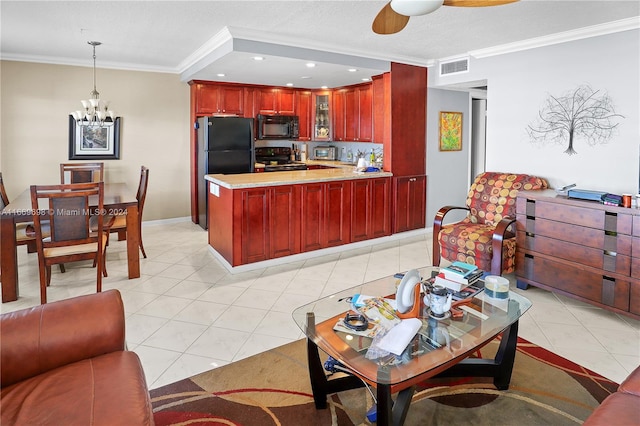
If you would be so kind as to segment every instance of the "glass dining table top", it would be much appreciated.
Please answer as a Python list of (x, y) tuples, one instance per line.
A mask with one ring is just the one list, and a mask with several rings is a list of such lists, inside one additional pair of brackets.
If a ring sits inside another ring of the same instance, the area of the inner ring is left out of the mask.
[[(370, 350), (374, 338), (365, 336), (367, 331), (352, 331), (340, 326), (347, 312), (353, 312), (351, 303), (355, 295), (363, 295), (393, 299), (401, 279), (391, 276), (369, 282), (328, 296), (299, 307), (292, 314), (297, 325), (318, 348), (370, 383), (394, 385), (419, 377), (427, 378), (460, 361), (473, 353), (518, 320), (531, 307), (531, 301), (516, 293), (510, 291), (507, 299), (492, 299), (483, 290), (465, 300), (462, 317), (446, 315), (441, 319), (435, 319), (421, 301), (418, 317), (422, 324), (401, 355), (372, 356), (376, 346)], [(419, 268), (421, 293), (429, 288), (427, 281), (437, 269), (433, 267)], [(376, 326), (370, 320), (369, 328)]]

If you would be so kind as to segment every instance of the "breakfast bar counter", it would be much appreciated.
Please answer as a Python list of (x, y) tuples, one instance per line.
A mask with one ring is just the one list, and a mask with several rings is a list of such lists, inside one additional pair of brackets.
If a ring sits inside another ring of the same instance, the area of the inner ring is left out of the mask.
[(356, 167), (336, 164), (337, 167), (307, 170), (254, 173), (228, 175), (216, 174), (205, 176), (208, 196), (208, 232), (209, 244), (220, 259), (227, 262), (228, 268), (391, 235), (391, 186), (392, 172), (355, 172)]
[[(269, 186), (300, 184), (318, 182), (324, 182), (340, 180), (366, 179), (393, 176), (391, 172), (374, 172), (370, 173), (360, 172), (355, 172), (356, 168), (351, 165), (336, 164), (328, 168), (308, 170), (299, 170), (263, 173), (229, 174), (231, 175), (216, 174), (206, 175), (205, 179), (213, 183), (229, 189), (250, 188)], [(318, 165), (326, 165), (326, 162), (315, 162), (308, 162), (309, 166)]]

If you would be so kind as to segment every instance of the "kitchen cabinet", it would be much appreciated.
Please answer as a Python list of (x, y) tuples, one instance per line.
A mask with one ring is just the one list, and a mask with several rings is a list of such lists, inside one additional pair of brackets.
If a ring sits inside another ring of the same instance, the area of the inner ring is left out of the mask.
[(232, 86), (212, 84), (197, 84), (196, 89), (196, 100), (195, 105), (196, 113), (201, 115), (222, 114), (229, 114), (243, 116), (244, 112), (244, 88), (241, 86)]
[(336, 99), (334, 106), (335, 128), (334, 139), (342, 141), (371, 142), (373, 137), (373, 129), (372, 125), (373, 109), (372, 87), (371, 83), (365, 84), (338, 90), (335, 95)]
[(300, 216), (299, 212), (300, 186), (284, 185), (283, 186), (251, 188), (238, 190), (233, 190), (218, 186), (218, 195), (213, 195), (209, 190), (209, 244), (217, 250), (232, 266), (236, 266), (300, 253)]
[(552, 190), (539, 191), (520, 191), (516, 201), (516, 276), (518, 288), (524, 289), (532, 285), (562, 294), (616, 312), (640, 318), (640, 306), (637, 301), (640, 284), (640, 212), (634, 209), (602, 205), (598, 203), (559, 196)]
[(300, 252), (301, 243), (300, 234), (300, 186), (288, 185), (271, 187), (269, 190), (270, 203), (269, 207), (270, 215), (270, 234), (269, 239), (270, 243), (269, 252), (270, 258), (276, 258), (296, 254)]
[(306, 184), (302, 186), (301, 195), (301, 241), (301, 248), (303, 252), (350, 243), (350, 224), (351, 186), (349, 181), (334, 181), (336, 182)]
[(365, 142), (371, 142), (373, 134), (372, 123), (373, 104), (372, 103), (372, 85), (369, 83), (351, 88), (345, 92), (345, 131), (346, 139), (350, 141)]
[(313, 128), (313, 123), (315, 112), (313, 102), (313, 95), (312, 91), (300, 90), (296, 92), (296, 99), (295, 103), (296, 109), (295, 115), (299, 116), (299, 135), (298, 140), (303, 141), (308, 141), (312, 140)]
[(345, 89), (334, 91), (333, 96), (333, 104), (332, 102), (333, 110), (333, 137), (334, 141), (346, 141), (345, 126)]
[(327, 91), (315, 92), (313, 96), (313, 105), (315, 109), (313, 132), (313, 140), (318, 141), (328, 141), (332, 140), (332, 119), (331, 115), (332, 111), (331, 104), (331, 92)]
[(270, 115), (295, 115), (295, 90), (284, 88), (261, 88), (255, 90), (255, 104), (259, 114)]
[(394, 211), (395, 212), (394, 221), (393, 233), (403, 232), (415, 229), (424, 228), (426, 223), (426, 175), (394, 177), (393, 181), (395, 206)]
[(269, 245), (271, 228), (270, 225), (270, 189), (262, 187), (243, 190), (236, 194), (241, 204), (240, 214), (241, 220), (241, 260), (243, 264), (266, 260), (270, 257), (270, 249)]
[(384, 117), (388, 117), (388, 124), (383, 132), (384, 170), (391, 172), (396, 176), (414, 176), (426, 174), (426, 112), (427, 90), (427, 69), (422, 67), (404, 64), (392, 63), (390, 72), (383, 76), (384, 91), (385, 107)]
[(379, 178), (377, 179), (353, 180), (352, 185), (351, 220), (351, 241), (354, 242), (391, 235), (391, 178)]
[(372, 122), (373, 132), (372, 142), (381, 143), (385, 140), (385, 129), (390, 129), (390, 104), (386, 101), (390, 94), (385, 92), (385, 77), (382, 75), (372, 77), (372, 105), (376, 107), (373, 108)]

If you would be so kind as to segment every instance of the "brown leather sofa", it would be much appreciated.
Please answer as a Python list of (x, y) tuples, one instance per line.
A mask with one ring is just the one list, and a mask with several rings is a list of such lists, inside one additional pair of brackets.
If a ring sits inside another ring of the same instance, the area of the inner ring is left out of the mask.
[(601, 425), (605, 426), (618, 425), (640, 425), (640, 365), (625, 379), (616, 392), (608, 396), (594, 411), (590, 416), (583, 424), (585, 426), (594, 426)]
[(117, 289), (69, 299), (0, 315), (0, 372), (1, 378), (0, 425), (153, 425), (152, 408), (143, 370), (138, 355), (125, 349), (124, 308), (120, 294)]

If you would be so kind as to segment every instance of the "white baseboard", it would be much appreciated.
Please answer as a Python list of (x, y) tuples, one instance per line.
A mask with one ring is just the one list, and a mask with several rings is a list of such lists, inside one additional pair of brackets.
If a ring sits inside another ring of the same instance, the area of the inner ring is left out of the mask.
[(329, 248), (311, 251), (284, 257), (237, 266), (233, 266), (219, 253), (214, 248), (209, 245), (208, 249), (212, 254), (230, 273), (235, 274), (251, 271), (258, 269), (271, 267), (284, 264), (306, 260), (327, 255), (344, 252), (364, 247), (372, 246), (428, 234), (434, 228), (424, 228), (417, 230), (409, 231), (388, 236)]

